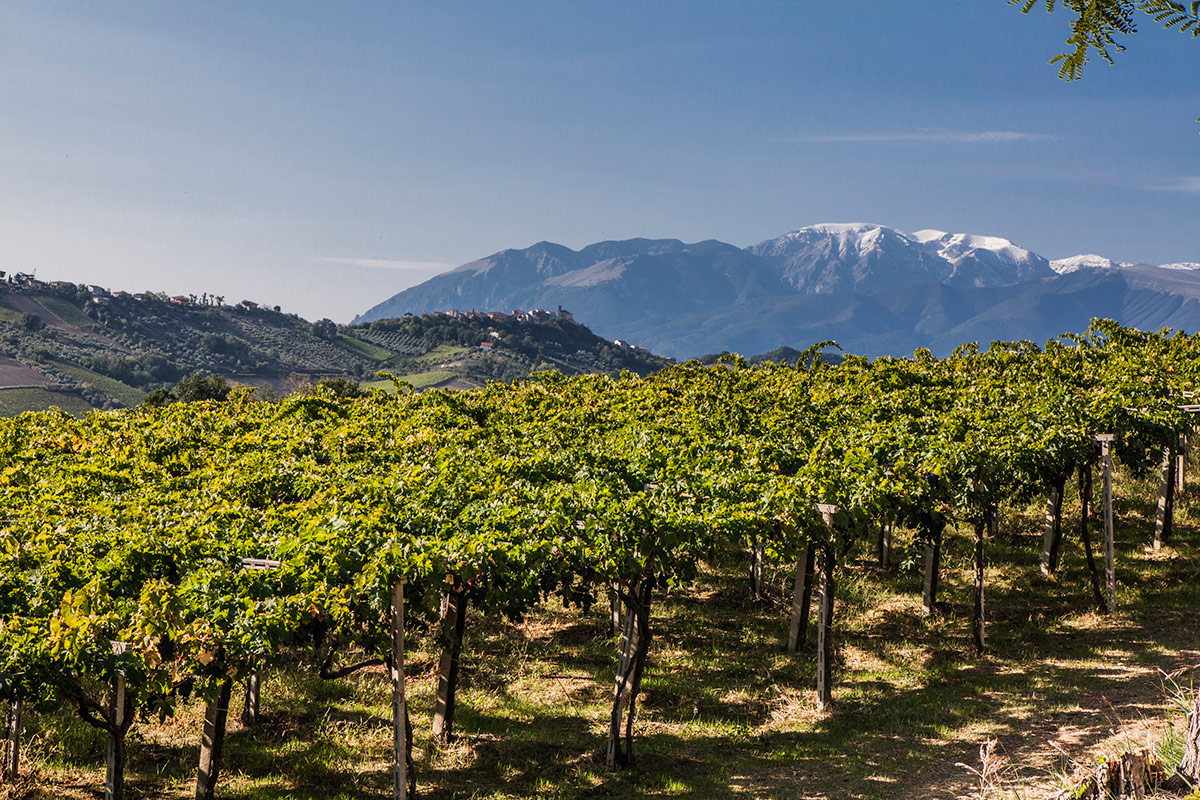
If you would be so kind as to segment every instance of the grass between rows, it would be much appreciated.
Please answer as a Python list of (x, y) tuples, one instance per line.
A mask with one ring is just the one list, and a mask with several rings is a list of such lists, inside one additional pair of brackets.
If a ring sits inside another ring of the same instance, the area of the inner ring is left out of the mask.
[[(470, 616), (465, 642), (454, 744), (437, 746), (429, 737), (434, 685), (429, 673), (412, 676), (407, 690), (416, 736), (416, 769), (422, 798), (862, 798), (1043, 797), (1060, 787), (1073, 765), (1121, 747), (1170, 742), (1182, 719), (1169, 713), (1195, 673), (1182, 671), (1200, 661), (1200, 500), (1179, 502), (1173, 546), (1151, 551), (1155, 481), (1119, 478), (1117, 504), (1118, 613), (1095, 614), (1076, 525), (1068, 515), (1061, 572), (1047, 580), (1038, 574), (1041, 507), (1005, 510), (1000, 536), (988, 544), (987, 607), (990, 653), (977, 657), (970, 648), (971, 542), (965, 529), (947, 538), (942, 591), (946, 612), (930, 620), (921, 615), (918, 554), (901, 539), (891, 570), (879, 569), (870, 546), (859, 545), (839, 571), (836, 619), (837, 666), (833, 713), (816, 712), (814, 653), (784, 654), (791, 567), (779, 566), (769, 573), (771, 592), (766, 602), (750, 602), (742, 555), (733, 551), (706, 568), (694, 585), (659, 594), (654, 600), (654, 635), (636, 725), (638, 762), (628, 770), (610, 771), (602, 760), (616, 650), (600, 606), (585, 615), (552, 602), (518, 623)], [(236, 800), (291, 798), (376, 798), (390, 796), (390, 691), (382, 669), (326, 683), (297, 664), (270, 673), (263, 686), (263, 722), (252, 730), (236, 722), (242, 702), (234, 701), (219, 796)], [(103, 779), (104, 739), (63, 711), (28, 719), (25, 778), (0, 796), (35, 799), (95, 797)], [(139, 722), (129, 734), (129, 797), (180, 798), (192, 795), (203, 709), (197, 701), (166, 722)], [(997, 740), (997, 777), (982, 790), (976, 775), (980, 743)], [(412, 663), (433, 663), (435, 654), (429, 641), (414, 643)]]

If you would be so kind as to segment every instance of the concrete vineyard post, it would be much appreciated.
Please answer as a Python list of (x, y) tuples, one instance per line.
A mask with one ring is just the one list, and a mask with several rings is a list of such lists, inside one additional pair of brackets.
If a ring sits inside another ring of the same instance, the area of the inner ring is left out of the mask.
[(820, 545), (821, 555), (819, 577), (819, 599), (817, 641), (817, 697), (818, 707), (823, 710), (830, 708), (832, 704), (832, 665), (833, 657), (832, 636), (835, 584), (834, 573), (836, 554), (836, 549), (832, 541), (833, 519), (838, 510), (836, 505), (818, 504), (817, 510), (821, 513), (829, 538)]
[(394, 583), (392, 597), (392, 664), (391, 675), (393, 694), (393, 754), (394, 796), (395, 800), (407, 800), (409, 777), (408, 773), (407, 714), (405, 691), (404, 658), (404, 586), (406, 582), (403, 578)]
[(984, 598), (984, 552), (985, 532), (990, 526), (994, 513), (989, 511), (985, 518), (974, 520), (974, 556), (973, 560), (974, 574), (974, 604), (972, 620), (972, 638), (977, 653), (982, 654), (986, 648), (986, 640)]
[(1116, 436), (1112, 434), (1098, 434), (1094, 437), (1101, 445), (1104, 515), (1105, 569), (1105, 609), (1110, 612), (1116, 608), (1115, 593), (1116, 589), (1115, 572), (1114, 529), (1112, 497), (1112, 465), (1111, 448)]
[(1176, 486), (1176, 480), (1177, 458), (1171, 447), (1166, 447), (1163, 451), (1159, 492), (1156, 511), (1155, 531), (1153, 541), (1153, 548), (1157, 550), (1169, 542), (1171, 536), (1173, 524), (1173, 509)]
[(11, 780), (19, 776), (20, 752), (20, 743), (22, 728), (23, 703), (19, 700), (12, 700), (9, 705), (6, 732), (3, 769), (0, 771)]
[[(112, 688), (110, 712), (114, 730), (109, 731), (106, 760), (105, 800), (123, 800), (124, 796), (125, 738), (128, 714), (125, 677), (119, 672)], [(111, 645), (113, 653), (117, 655), (125, 654), (129, 647), (129, 643), (113, 641)]]

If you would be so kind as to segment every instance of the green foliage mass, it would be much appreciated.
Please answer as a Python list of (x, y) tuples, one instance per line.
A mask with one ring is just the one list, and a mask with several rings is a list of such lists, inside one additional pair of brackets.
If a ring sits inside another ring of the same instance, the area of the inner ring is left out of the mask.
[[(964, 347), (942, 361), (921, 350), (911, 358), (849, 359), (835, 366), (802, 356), (795, 365), (725, 357), (710, 367), (689, 361), (646, 377), (544, 373), (523, 381), (464, 392), (355, 394), (333, 384), (271, 405), (236, 390), (222, 403), (179, 403), (73, 417), (52, 410), (0, 421), (0, 501), (9, 512), (0, 529), (0, 693), (45, 706), (66, 702), (97, 727), (114, 728), (101, 687), (124, 674), (132, 708), (140, 714), (169, 714), (189, 692), (211, 697), (221, 682), (271, 664), (284, 647), (311, 647), (325, 666), (352, 648), (390, 659), (389, 601), (394, 582), (407, 579), (408, 627), (432, 631), (445, 587), (462, 587), (481, 610), (518, 617), (551, 593), (585, 606), (612, 589), (629, 596), (634, 586), (686, 587), (718, 546), (754, 538), (771, 559), (793, 560), (808, 543), (866, 535), (863, 520), (897, 520), (930, 513), (973, 520), (999, 501), (1043, 491), (1048, 482), (1097, 457), (1093, 433), (1116, 433), (1120, 457), (1133, 466), (1150, 465), (1190, 420), (1178, 406), (1200, 383), (1200, 336), (1147, 334), (1099, 321), (1086, 333), (1040, 347), (1028, 341)], [(835, 503), (851, 514), (831, 531), (824, 525), (813, 504)], [(245, 557), (277, 559), (278, 570), (243, 569)]]

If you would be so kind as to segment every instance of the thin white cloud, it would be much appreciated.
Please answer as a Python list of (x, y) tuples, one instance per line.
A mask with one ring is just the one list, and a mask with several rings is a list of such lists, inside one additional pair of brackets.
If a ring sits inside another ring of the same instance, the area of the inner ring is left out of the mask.
[(931, 131), (833, 134), (802, 137), (801, 141), (817, 143), (878, 143), (901, 142), (971, 144), (1004, 143), (1054, 140), (1059, 137), (1047, 134), (1017, 131), (996, 130), (992, 131)]
[(1148, 186), (1145, 188), (1151, 191), (1159, 191), (1189, 193), (1200, 193), (1200, 176), (1191, 176), (1178, 178), (1172, 184)]
[(312, 260), (325, 263), (348, 265), (377, 269), (383, 269), (428, 272), (442, 272), (453, 268), (457, 265), (448, 263), (366, 258), (320, 257)]

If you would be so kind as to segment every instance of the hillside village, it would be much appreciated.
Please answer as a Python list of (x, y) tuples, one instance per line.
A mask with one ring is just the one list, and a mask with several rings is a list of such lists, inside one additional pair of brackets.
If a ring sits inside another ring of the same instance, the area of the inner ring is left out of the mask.
[(218, 375), (234, 383), (253, 387), (265, 397), (282, 395), (327, 378), (342, 378), (390, 389), (392, 381), (375, 378), (380, 370), (408, 381), (417, 389), (480, 387), (489, 380), (514, 380), (548, 368), (571, 374), (631, 370), (643, 375), (670, 362), (624, 341), (608, 342), (594, 335), (563, 308), (484, 312), (451, 310), (345, 327), (324, 319), (314, 322), (246, 299), (229, 305), (224, 296), (213, 293), (171, 295), (163, 292), (131, 292), (63, 281), (40, 282), (32, 273), (0, 273), (0, 415), (57, 406), (71, 413), (136, 405), (150, 391), (167, 388), (192, 373)]

